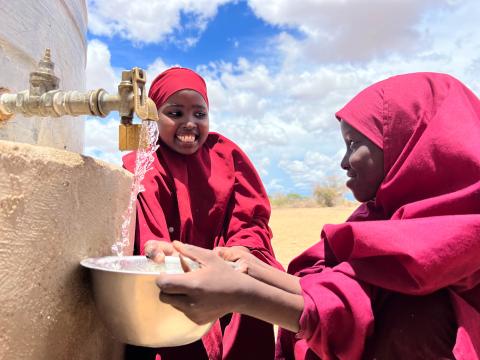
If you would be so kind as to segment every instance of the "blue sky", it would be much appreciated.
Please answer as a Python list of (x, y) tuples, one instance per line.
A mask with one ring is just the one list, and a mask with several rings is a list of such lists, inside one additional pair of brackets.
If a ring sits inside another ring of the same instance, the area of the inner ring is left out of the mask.
[[(150, 79), (168, 67), (178, 65), (195, 69), (206, 79), (209, 93), (211, 130), (220, 132), (240, 145), (255, 164), (269, 193), (291, 193), (310, 194), (314, 186), (334, 176), (344, 179), (339, 163), (344, 146), (333, 114), (361, 89), (376, 81), (396, 74), (419, 71), (447, 72), (457, 77), (478, 94), (480, 90), (480, 31), (475, 14), (480, 13), (480, 3), (475, 0), (370, 0), (250, 0), (240, 1), (218, 0), (136, 0), (88, 0), (89, 22), (87, 68), (87, 87), (115, 91), (121, 71), (136, 66), (146, 69)], [(87, 119), (85, 153), (110, 162), (120, 164), (121, 153), (116, 148), (118, 119), (113, 114), (105, 119)]]
[[(109, 47), (112, 58), (111, 63), (113, 67), (128, 68), (136, 66), (147, 68), (157, 57), (161, 57), (165, 62), (171, 64), (180, 63), (184, 66), (194, 68), (201, 64), (207, 64), (211, 61), (222, 61), (233, 62), (240, 57), (251, 58), (265, 57), (269, 55), (263, 48), (270, 38), (279, 33), (279, 28), (262, 21), (256, 17), (245, 2), (237, 3), (228, 3), (218, 8), (218, 12), (200, 35), (198, 29), (182, 29), (182, 31), (173, 31), (172, 37), (181, 39), (188, 37), (200, 37), (194, 46), (189, 46), (179, 43), (169, 42), (142, 44), (122, 39), (118, 37), (99, 36), (89, 33), (89, 39), (99, 39)], [(181, 14), (182, 23), (188, 22), (193, 15)]]

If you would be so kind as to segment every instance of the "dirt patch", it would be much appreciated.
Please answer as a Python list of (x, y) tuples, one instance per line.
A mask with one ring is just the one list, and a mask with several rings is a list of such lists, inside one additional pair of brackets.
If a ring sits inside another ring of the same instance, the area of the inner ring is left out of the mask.
[(288, 264), (293, 258), (312, 245), (319, 241), (321, 230), (324, 224), (340, 223), (346, 220), (348, 216), (352, 213), (355, 207), (332, 207), (330, 208), (273, 208), (270, 223), (273, 233), (273, 237), (272, 244), (277, 258), (286, 268)]

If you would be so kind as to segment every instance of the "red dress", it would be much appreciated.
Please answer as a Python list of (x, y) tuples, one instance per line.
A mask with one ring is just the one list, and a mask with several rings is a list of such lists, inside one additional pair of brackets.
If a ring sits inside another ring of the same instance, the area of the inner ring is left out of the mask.
[(289, 272), (299, 274), (305, 304), (298, 335), (281, 330), (277, 347), (276, 359), (459, 359), (472, 360), (480, 357), (480, 100), (459, 81), (447, 75), (431, 73), (418, 73), (393, 77), (373, 85), (362, 92), (337, 113), (337, 117), (347, 122), (383, 149), (386, 175), (373, 201), (361, 205), (343, 225), (325, 225), (321, 235), (322, 241), (305, 251), (290, 264)]
[[(272, 236), (268, 223), (270, 215), (270, 204), (262, 183), (252, 164), (244, 153), (231, 141), (217, 133), (210, 133), (204, 145), (193, 155), (183, 155), (173, 151), (161, 143), (151, 169), (146, 175), (143, 184), (146, 190), (138, 195), (137, 210), (137, 221), (135, 239), (135, 252), (142, 255), (145, 241), (152, 240), (170, 241), (175, 240), (209, 249), (219, 246), (244, 246), (250, 249), (252, 253), (265, 262), (281, 269), (280, 264), (275, 260), (270, 241)], [(274, 340), (273, 327), (265, 322), (242, 315), (233, 314), (231, 321), (227, 317), (215, 325), (211, 332), (200, 341), (189, 345), (166, 349), (136, 349), (130, 358), (153, 359), (158, 350), (162, 360), (175, 359), (203, 359), (208, 355), (210, 359), (271, 359), (274, 355)], [(135, 153), (129, 153), (124, 158), (124, 167), (131, 171), (134, 167)], [(139, 351), (143, 352), (144, 356), (139, 355)]]

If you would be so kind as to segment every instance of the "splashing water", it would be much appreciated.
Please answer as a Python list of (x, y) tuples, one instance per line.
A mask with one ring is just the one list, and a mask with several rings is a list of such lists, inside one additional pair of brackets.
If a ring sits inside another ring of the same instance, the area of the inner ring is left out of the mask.
[(146, 189), (141, 185), (145, 175), (151, 168), (154, 158), (154, 154), (158, 147), (157, 143), (159, 134), (158, 125), (156, 121), (147, 121), (142, 122), (140, 137), (140, 146), (137, 152), (135, 166), (134, 177), (131, 189), (129, 203), (128, 207), (122, 217), (123, 221), (121, 229), (121, 235), (119, 240), (112, 245), (112, 252), (118, 256), (124, 256), (124, 249), (128, 247), (130, 243), (130, 230), (133, 211), (135, 210), (135, 205), (138, 194)]

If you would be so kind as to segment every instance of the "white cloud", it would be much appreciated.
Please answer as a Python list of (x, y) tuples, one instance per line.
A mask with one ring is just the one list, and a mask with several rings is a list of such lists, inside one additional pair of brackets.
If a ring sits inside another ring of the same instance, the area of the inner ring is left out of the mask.
[(303, 143), (309, 139), (316, 139), (326, 132), (336, 128), (337, 124), (333, 114), (357, 90), (371, 83), (372, 72), (368, 71), (347, 71), (343, 68), (337, 69), (325, 67), (319, 67), (310, 71), (299, 69), (283, 69), (279, 71), (268, 70), (263, 64), (255, 64), (242, 61), (242, 63), (232, 64), (220, 63), (200, 68), (207, 81), (211, 106), (211, 119), (212, 127), (239, 141), (243, 147), (255, 151), (288, 145), (296, 141)]
[(297, 58), (297, 55), (305, 56), (315, 61), (325, 61), (329, 62), (346, 61), (350, 62), (359, 60), (367, 61), (376, 56), (382, 56), (388, 53), (397, 52), (414, 51), (429, 43), (422, 32), (415, 28), (426, 12), (433, 7), (448, 6), (449, 2), (445, 0), (404, 0), (400, 1), (332, 0), (303, 0), (301, 6), (298, 1), (280, 0), (265, 1), (261, 0), (247, 0), (256, 15), (269, 23), (287, 28), (294, 28), (301, 32), (304, 39), (296, 42), (296, 47), (285, 46), (283, 50), (290, 57)]
[[(113, 112), (105, 119), (88, 117), (85, 126), (85, 141), (84, 154), (115, 164), (121, 164), (121, 153), (118, 149), (118, 134), (119, 118), (117, 112)], [(119, 69), (114, 69), (111, 64), (111, 55), (107, 45), (98, 40), (94, 39), (88, 42), (87, 56), (86, 77), (87, 90), (102, 88), (112, 94), (117, 93), (117, 87), (121, 77)]]
[(123, 154), (118, 149), (118, 133), (119, 121), (115, 118), (109, 117), (105, 119), (95, 118), (89, 118), (86, 120), (85, 137), (85, 154), (113, 164), (121, 165), (121, 158)]
[(279, 179), (273, 178), (275, 179), (270, 180), (266, 185), (267, 192), (270, 194), (284, 194), (288, 192), (286, 187), (281, 182)]
[(146, 70), (147, 76), (147, 92), (150, 86), (150, 85), (156, 76), (161, 73), (165, 70), (172, 66), (176, 66), (174, 65), (167, 65), (161, 58), (157, 58), (153, 63), (148, 66)]
[(86, 81), (87, 89), (93, 89), (102, 88), (106, 90), (110, 93), (117, 93), (117, 86), (120, 80), (119, 71), (114, 70), (111, 65), (111, 55), (107, 45), (96, 39), (94, 39), (88, 42), (87, 54)]
[[(117, 113), (112, 112), (106, 119), (88, 117), (85, 126), (85, 139), (84, 154), (115, 164), (121, 164), (121, 154), (118, 150), (118, 128), (119, 122)], [(111, 55), (107, 45), (98, 40), (94, 39), (88, 42), (87, 56), (86, 77), (87, 90), (102, 88), (112, 94), (117, 93), (117, 87), (120, 80), (120, 70), (113, 68), (111, 64)]]
[(319, 152), (307, 150), (302, 160), (283, 160), (278, 164), (283, 170), (289, 174), (296, 185), (297, 188), (303, 191), (310, 191), (315, 185), (320, 183), (333, 175), (341, 175), (339, 164), (338, 153), (332, 157)]
[[(89, 22), (89, 30), (96, 35), (112, 36), (117, 35), (138, 44), (147, 43), (159, 43), (170, 37), (169, 41), (176, 41), (187, 47), (194, 45), (205, 28), (209, 20), (215, 16), (219, 6), (232, 0), (177, 0), (173, 1), (153, 0), (88, 0)], [(175, 31), (181, 34), (187, 31), (193, 31), (193, 36), (171, 38)], [(186, 23), (181, 23), (182, 15), (188, 19)]]

